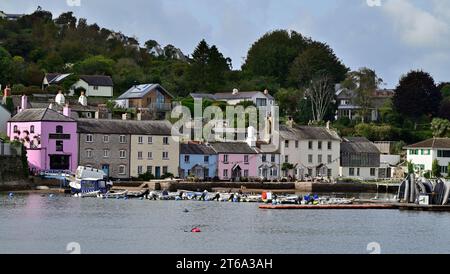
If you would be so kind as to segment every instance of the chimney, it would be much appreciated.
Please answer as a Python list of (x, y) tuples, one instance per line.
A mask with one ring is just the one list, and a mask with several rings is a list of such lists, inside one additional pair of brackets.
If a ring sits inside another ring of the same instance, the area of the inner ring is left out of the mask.
[(292, 128), (294, 123), (293, 117), (291, 116), (289, 116), (288, 121), (286, 123), (288, 127)]
[(239, 91), (236, 87), (235, 90), (234, 88), (232, 93), (233, 95), (237, 95), (239, 92)]
[(28, 102), (27, 100), (27, 96), (25, 95), (24, 94), (21, 98), (21, 105), (20, 112), (21, 112), (27, 109)]
[(330, 127), (330, 121), (327, 121), (326, 126), (326, 127), (329, 131)]
[(250, 126), (249, 125), (248, 130), (247, 128), (248, 132), (246, 142), (250, 147), (256, 147), (256, 143), (257, 139), (256, 134), (256, 129), (254, 127)]
[(138, 112), (140, 113), (137, 113), (136, 118), (139, 122), (140, 121), (142, 120), (142, 113)]
[(69, 104), (66, 104), (63, 109), (63, 115), (67, 117), (71, 117), (71, 110), (69, 106)]
[(123, 115), (122, 113), (122, 120), (128, 120), (128, 113), (124, 113)]

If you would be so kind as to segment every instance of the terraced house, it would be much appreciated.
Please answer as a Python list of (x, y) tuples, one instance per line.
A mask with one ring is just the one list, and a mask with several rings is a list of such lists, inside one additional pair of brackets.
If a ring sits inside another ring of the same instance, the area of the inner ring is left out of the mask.
[(171, 137), (171, 126), (169, 122), (165, 121), (142, 121), (122, 120), (80, 119), (78, 121), (79, 147), (79, 165), (92, 167), (104, 170), (106, 174), (112, 178), (119, 179), (128, 179), (132, 177), (138, 177), (139, 175), (148, 171), (152, 173), (157, 177), (169, 172), (177, 176), (179, 146), (178, 141)]
[(335, 178), (339, 176), (340, 138), (336, 132), (327, 127), (300, 126), (293, 124), (293, 121), (289, 121), (287, 125), (280, 126), (280, 151), (282, 171), (282, 176), (286, 177), (289, 176), (302, 180), (306, 178), (317, 177), (326, 177)]

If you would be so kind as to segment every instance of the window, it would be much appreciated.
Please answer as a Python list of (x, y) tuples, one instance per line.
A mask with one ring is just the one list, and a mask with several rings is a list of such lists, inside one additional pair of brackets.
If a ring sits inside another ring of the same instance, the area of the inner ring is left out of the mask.
[(31, 125), (30, 128), (30, 133), (34, 133), (35, 131), (35, 129), (34, 125)]
[(308, 176), (312, 177), (312, 169), (310, 168), (309, 167), (307, 171), (308, 173), (307, 172)]
[(299, 142), (297, 139), (295, 142), (295, 148), (298, 148), (299, 146)]
[(285, 148), (289, 148), (289, 140), (285, 140)]
[(349, 168), (349, 176), (354, 176), (355, 175), (355, 171), (354, 168)]
[(332, 143), (330, 140), (327, 145), (328, 150), (331, 150), (332, 148)]
[(263, 106), (267, 106), (267, 99), (263, 98), (256, 98), (256, 106), (259, 107)]
[(267, 160), (267, 155), (266, 154), (262, 154), (262, 162), (266, 162)]
[(224, 178), (228, 178), (228, 169), (224, 169), (223, 172), (223, 176)]
[(138, 144), (143, 144), (143, 138), (144, 137), (140, 136), (138, 138)]
[(318, 155), (318, 164), (321, 164), (322, 162), (322, 155)]
[(87, 134), (86, 137), (86, 142), (90, 143), (93, 142), (93, 135), (91, 134)]
[(184, 158), (185, 163), (189, 163), (190, 161), (190, 156), (189, 155), (185, 155)]
[(62, 152), (63, 150), (64, 152), (63, 147), (63, 141), (56, 141), (56, 151)]
[(430, 149), (425, 149), (423, 150), (422, 151), (422, 155), (430, 155), (431, 153), (430, 154)]
[(308, 157), (308, 163), (313, 163), (313, 155), (309, 154)]
[(148, 152), (147, 157), (148, 159), (152, 159), (153, 158), (152, 153), (153, 152)]
[(126, 158), (126, 150), (120, 150), (119, 153), (119, 158), (123, 159)]
[(165, 145), (169, 145), (169, 138), (167, 137), (163, 137), (163, 144)]
[(126, 173), (126, 167), (124, 165), (120, 165), (119, 168), (118, 174), (119, 173), (121, 175), (125, 175)]
[(244, 163), (247, 164), (249, 163), (249, 155), (244, 155)]
[(103, 142), (105, 143), (109, 143), (109, 135), (104, 135), (103, 138)]
[(99, 88), (99, 86), (93, 86), (94, 91), (95, 90), (98, 90)]
[(374, 168), (370, 168), (370, 176), (375, 176), (376, 172), (376, 169)]
[(308, 147), (309, 149), (313, 149), (313, 142), (311, 141), (308, 142)]
[(148, 139), (148, 144), (152, 144), (153, 142), (153, 140), (151, 136), (149, 136)]
[(167, 174), (168, 172), (168, 166), (163, 166), (163, 174)]
[(103, 157), (105, 158), (109, 158), (110, 156), (110, 151), (107, 149), (106, 149), (103, 151), (104, 153)]
[(209, 156), (204, 156), (204, 163), (209, 163)]
[(168, 160), (169, 158), (169, 153), (167, 152), (162, 152), (162, 156), (163, 160)]
[(59, 125), (57, 126), (56, 127), (56, 133), (60, 133), (59, 134), (63, 133), (63, 127)]
[[(419, 154), (419, 150), (417, 149), (411, 149), (410, 151), (409, 149), (409, 154), (412, 155), (418, 155)], [(441, 151), (438, 151), (438, 157), (440, 157), (442, 156), (439, 156), (439, 152)]]
[(223, 163), (228, 164), (228, 155), (223, 155)]
[(143, 167), (142, 166), (138, 166), (137, 170), (138, 169), (137, 171), (138, 175), (144, 174), (143, 173)]
[(327, 169), (327, 177), (331, 177), (332, 175), (332, 169)]
[(138, 153), (138, 159), (141, 160), (143, 159), (143, 153), (144, 152), (140, 151)]
[(152, 166), (147, 166), (147, 173), (152, 174)]
[(14, 133), (17, 133), (18, 131), (18, 127), (16, 124), (13, 129)]
[(321, 150), (322, 148), (322, 141), (319, 141), (318, 144), (318, 149)]
[(275, 156), (273, 153), (271, 156), (271, 162), (274, 163), (275, 161)]
[(357, 168), (357, 176), (360, 176), (360, 168)]
[(88, 149), (84, 152), (86, 152), (86, 158), (92, 158), (93, 156), (92, 149)]
[[(450, 158), (450, 150), (438, 150), (438, 157), (445, 158)], [(415, 154), (418, 155), (418, 154), (419, 153)]]
[(447, 174), (448, 172), (448, 166), (440, 166), (440, 172), (443, 173)]
[(244, 170), (244, 177), (247, 177), (245, 178), (249, 177), (249, 170)]
[(332, 155), (328, 155), (327, 158), (327, 163), (330, 164), (332, 163)]
[(120, 135), (119, 140), (120, 143), (122, 144), (126, 143), (126, 136), (124, 135)]
[(288, 163), (289, 161), (289, 156), (287, 155), (285, 155), (285, 161), (283, 162)]

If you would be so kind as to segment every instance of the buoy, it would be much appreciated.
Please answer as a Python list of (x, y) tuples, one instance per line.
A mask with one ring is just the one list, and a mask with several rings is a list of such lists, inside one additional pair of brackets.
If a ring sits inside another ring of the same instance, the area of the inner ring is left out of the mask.
[(145, 198), (143, 197), (138, 198), (141, 200), (142, 200)]
[(196, 227), (197, 228), (194, 228), (190, 231), (193, 233), (197, 233), (201, 232), (200, 228)]
[(190, 211), (188, 209), (184, 209), (184, 210), (182, 211), (186, 213)]
[(53, 198), (54, 196), (54, 194), (49, 194), (49, 198)]
[(7, 195), (10, 197), (13, 197), (14, 195), (15, 194), (11, 192)]

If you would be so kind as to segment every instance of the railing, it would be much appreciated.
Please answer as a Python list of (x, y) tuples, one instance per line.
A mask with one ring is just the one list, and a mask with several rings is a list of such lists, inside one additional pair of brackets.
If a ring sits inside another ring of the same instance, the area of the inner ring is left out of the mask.
[(147, 107), (151, 110), (162, 111), (170, 111), (172, 108), (172, 104), (170, 103), (152, 103)]

